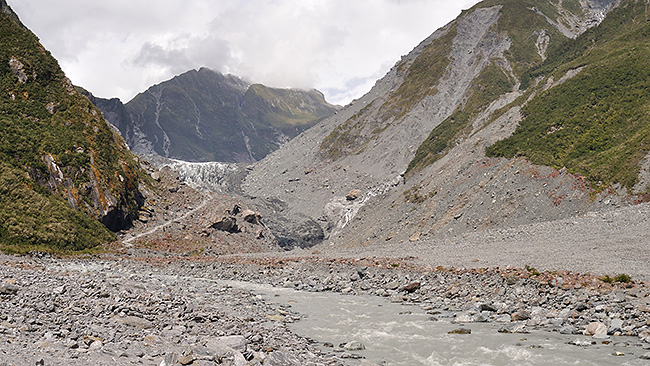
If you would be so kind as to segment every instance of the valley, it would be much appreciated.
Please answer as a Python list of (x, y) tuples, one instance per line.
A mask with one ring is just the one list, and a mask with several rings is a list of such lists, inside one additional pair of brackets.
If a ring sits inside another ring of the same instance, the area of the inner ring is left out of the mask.
[[(0, 88), (1, 139), (0, 169), (0, 364), (313, 365), (453, 364), (455, 357), (432, 349), (427, 357), (386, 361), (372, 337), (361, 339), (317, 339), (299, 326), (315, 319), (314, 329), (326, 328), (327, 314), (310, 311), (325, 302), (390, 304), (389, 324), (413, 313), (421, 314), (419, 329), (436, 323), (435, 334), (455, 347), (505, 334), (503, 344), (480, 346), (500, 354), (488, 362), (548, 364), (555, 348), (567, 353), (553, 362), (570, 365), (580, 353), (598, 365), (645, 364), (650, 357), (650, 207), (649, 198), (650, 122), (649, 9), (646, 0), (486, 0), (474, 5), (405, 54), (369, 92), (344, 107), (332, 106), (318, 90), (272, 88), (202, 67), (152, 86), (128, 102), (99, 98), (69, 80), (52, 57), (5, 2), (0, 0)], [(359, 328), (377, 320), (363, 312), (340, 321), (359, 320)], [(308, 305), (296, 305), (282, 296), (294, 290)], [(489, 356), (468, 350), (469, 362), (486, 362)], [(402, 338), (422, 336), (408, 331)]]

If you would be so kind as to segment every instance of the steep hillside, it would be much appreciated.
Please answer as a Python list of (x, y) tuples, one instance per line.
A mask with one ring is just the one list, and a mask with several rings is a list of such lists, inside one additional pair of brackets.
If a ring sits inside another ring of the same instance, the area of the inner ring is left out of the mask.
[(270, 88), (259, 84), (249, 85), (235, 76), (222, 74), (203, 68), (197, 71), (192, 70), (153, 87), (138, 95), (124, 106), (116, 99), (109, 100), (94, 98), (95, 102), (107, 119), (119, 129), (133, 151), (140, 154), (156, 153), (161, 156), (189, 161), (252, 162), (259, 160), (288, 140), (336, 111), (336, 107), (327, 103), (321, 93), (315, 90), (306, 91)]
[(619, 183), (631, 191), (637, 186), (637, 191), (648, 193), (647, 181), (638, 186), (641, 162), (650, 150), (650, 32), (650, 24), (647, 20), (647, 3), (631, 1), (624, 3), (610, 14), (601, 25), (585, 33), (578, 39), (550, 55), (546, 62), (530, 72), (531, 79), (539, 77), (556, 78), (571, 70), (580, 70), (576, 76), (560, 85), (540, 94), (522, 108), (523, 120), (512, 136), (489, 147), (487, 151), (488, 155), (505, 157), (524, 156), (532, 163), (560, 168), (565, 167), (571, 172), (582, 174), (590, 181), (605, 186)]
[[(529, 106), (555, 90), (571, 85), (565, 82), (581, 72), (565, 60), (568, 51), (581, 54), (576, 47), (602, 22), (619, 1), (490, 0), (482, 2), (464, 12), (454, 21), (434, 33), (400, 61), (366, 95), (257, 164), (244, 183), (242, 190), (269, 210), (282, 213), (284, 218), (269, 223), (284, 246), (309, 246), (328, 238), (337, 245), (367, 245), (375, 243), (421, 241), (431, 236), (451, 235), (493, 227), (502, 227), (567, 217), (630, 201), (625, 192), (616, 192), (616, 185), (594, 191), (589, 180), (577, 174), (578, 170), (549, 162), (550, 167), (534, 164), (515, 153), (509, 158), (490, 158), (485, 155), (485, 148), (511, 135), (524, 116), (530, 115)], [(621, 182), (613, 178), (602, 182)], [(552, 72), (553, 78), (542, 78)]]
[(141, 199), (138, 187), (141, 177), (141, 170), (119, 135), (113, 133), (99, 112), (87, 99), (77, 92), (48, 51), (39, 43), (38, 38), (21, 24), (4, 0), (0, 0), (0, 115), (0, 249), (22, 251), (31, 248), (55, 248), (59, 250), (78, 250), (95, 246), (115, 239), (115, 235), (108, 230), (118, 231), (129, 226), (137, 214)]

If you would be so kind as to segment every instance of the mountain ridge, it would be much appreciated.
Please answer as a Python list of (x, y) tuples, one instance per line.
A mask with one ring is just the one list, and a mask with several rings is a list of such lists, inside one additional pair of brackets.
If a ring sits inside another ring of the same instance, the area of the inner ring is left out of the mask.
[(280, 89), (267, 87), (260, 84), (250, 84), (233, 75), (226, 75), (204, 68), (191, 70), (147, 89), (122, 106), (114, 99), (93, 98), (108, 120), (119, 129), (133, 151), (140, 154), (157, 154), (164, 157), (196, 162), (215, 161), (231, 163), (240, 162), (249, 163), (259, 160), (291, 138), (322, 119), (336, 112), (338, 108), (326, 102), (322, 93), (315, 90)]

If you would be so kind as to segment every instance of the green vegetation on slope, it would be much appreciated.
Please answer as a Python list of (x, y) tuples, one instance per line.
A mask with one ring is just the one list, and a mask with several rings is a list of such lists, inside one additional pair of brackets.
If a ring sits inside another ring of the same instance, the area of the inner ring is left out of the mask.
[[(445, 35), (428, 44), (410, 65), (406, 60), (396, 67), (399, 74), (404, 74), (404, 81), (385, 103), (379, 106), (373, 103), (339, 126), (322, 141), (320, 148), (322, 156), (332, 159), (338, 159), (350, 154), (357, 154), (363, 151), (366, 144), (387, 128), (390, 124), (400, 120), (425, 98), (437, 93), (436, 85), (442, 77), (450, 61), (449, 57), (453, 41), (457, 34), (456, 24), (452, 24)], [(464, 12), (462, 17), (479, 8), (500, 6), (498, 22), (492, 30), (501, 36), (510, 39), (511, 45), (504, 55), (511, 65), (515, 76), (519, 77), (532, 67), (540, 65), (543, 60), (537, 45), (538, 37), (545, 35), (548, 39), (547, 52), (552, 52), (563, 43), (566, 37), (548, 22), (545, 17), (533, 9), (540, 11), (551, 19), (557, 20), (559, 16), (557, 4), (552, 4), (546, 0), (488, 0), (480, 3), (471, 9)], [(454, 141), (467, 126), (468, 121), (476, 115), (476, 108), (484, 108), (502, 93), (510, 91), (515, 81), (501, 71), (496, 74), (494, 68), (487, 71), (478, 78), (495, 78), (496, 85), (486, 87), (490, 90), (470, 90), (470, 101), (457, 109), (455, 113), (439, 125), (419, 148), (415, 159), (410, 164), (408, 169), (421, 168), (435, 161), (453, 145)], [(582, 9), (576, 0), (563, 2), (571, 12), (581, 13)]]
[[(435, 39), (426, 46), (410, 65), (406, 59), (396, 67), (398, 75), (404, 75), (404, 80), (395, 92), (391, 94), (388, 100), (379, 107), (374, 102), (368, 105), (333, 131), (321, 143), (320, 149), (324, 157), (338, 159), (350, 154), (357, 154), (361, 152), (366, 144), (387, 128), (392, 122), (400, 120), (412, 109), (427, 96), (435, 95), (437, 91), (436, 86), (450, 62), (449, 57), (453, 41), (457, 34), (457, 29), (454, 24), (441, 38)], [(375, 113), (377, 107), (379, 112)]]
[(0, 161), (0, 249), (18, 253), (33, 250), (62, 252), (77, 251), (94, 247), (115, 240), (115, 235), (109, 231), (99, 222), (90, 218), (85, 214), (72, 208), (59, 197), (39, 188), (19, 170)]
[[(138, 167), (120, 139), (110, 129), (90, 101), (76, 92), (54, 59), (31, 32), (15, 21), (17, 16), (2, 12), (0, 16), (0, 118), (0, 185), (3, 189), (0, 199), (0, 249), (10, 245), (24, 247), (44, 246), (57, 250), (78, 250), (94, 246), (116, 238), (113, 234), (91, 217), (104, 220), (102, 213), (109, 208), (108, 195), (117, 200), (116, 205), (130, 218), (138, 214)], [(122, 225), (113, 220), (105, 220), (106, 225)], [(81, 212), (74, 210), (66, 201), (77, 207)]]
[[(567, 167), (570, 171), (582, 174), (591, 181), (606, 184), (620, 183), (629, 189), (635, 185), (639, 171), (639, 162), (650, 150), (650, 37), (650, 23), (646, 22), (644, 2), (630, 0), (609, 14), (600, 26), (582, 36), (572, 45), (564, 46), (565, 52), (554, 55), (541, 68), (534, 70), (533, 76), (545, 69), (560, 75), (569, 68), (584, 67), (578, 75), (562, 84), (542, 93), (525, 105), (522, 111), (525, 118), (512, 136), (489, 147), (486, 152), (490, 156), (500, 156), (505, 157), (524, 156), (533, 163), (558, 167)], [(566, 65), (557, 60), (567, 60)]]
[[(509, 49), (505, 52), (505, 56), (510, 62), (516, 76), (519, 77), (532, 67), (539, 65), (543, 61), (539, 53), (536, 43), (540, 31), (545, 31), (549, 39), (548, 52), (552, 52), (564, 42), (567, 38), (547, 21), (545, 17), (532, 10), (537, 9), (551, 19), (558, 20), (558, 9), (547, 0), (490, 0), (479, 3), (476, 7), (483, 7), (502, 5), (496, 29), (497, 33), (508, 36), (512, 43)], [(569, 1), (564, 1), (562, 6), (566, 6)]]
[(260, 84), (253, 84), (248, 89), (242, 102), (240, 118), (259, 125), (267, 123), (276, 128), (285, 130), (298, 129), (304, 130), (322, 119), (331, 115), (336, 110), (326, 102), (323, 95), (316, 90), (306, 91), (287, 89), (270, 88)]
[(473, 82), (469, 90), (470, 96), (465, 104), (461, 106), (450, 116), (433, 129), (425, 141), (420, 145), (407, 169), (407, 174), (417, 171), (433, 163), (443, 156), (452, 147), (454, 142), (463, 134), (471, 132), (472, 122), (478, 115), (484, 109), (501, 95), (512, 90), (515, 80), (493, 61)]

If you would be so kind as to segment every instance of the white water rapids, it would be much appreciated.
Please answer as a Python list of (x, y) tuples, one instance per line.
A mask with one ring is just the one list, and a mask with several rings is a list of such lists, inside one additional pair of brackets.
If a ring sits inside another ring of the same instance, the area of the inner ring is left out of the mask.
[[(360, 351), (344, 351), (362, 356), (368, 361), (380, 365), (432, 365), (466, 366), (473, 365), (650, 365), (650, 360), (640, 359), (650, 350), (644, 349), (637, 338), (627, 337), (611, 337), (608, 344), (584, 335), (562, 335), (556, 332), (535, 331), (529, 334), (504, 334), (496, 332), (503, 324), (494, 323), (452, 324), (448, 318), (434, 321), (418, 306), (391, 303), (385, 299), (371, 296), (351, 296), (328, 292), (313, 293), (244, 282), (228, 281), (217, 281), (224, 284), (249, 290), (262, 295), (268, 301), (282, 306), (286, 306), (303, 315), (303, 319), (290, 325), (291, 329), (298, 334), (314, 340), (321, 345), (327, 342), (333, 344), (334, 348), (320, 347), (327, 352), (344, 353), (339, 344), (355, 341), (363, 343), (367, 349)], [(471, 334), (462, 335), (447, 333), (460, 327), (471, 329)], [(585, 343), (593, 341), (597, 343), (589, 346), (577, 346), (568, 343), (578, 340)], [(348, 365), (359, 365), (361, 360), (348, 359)]]

